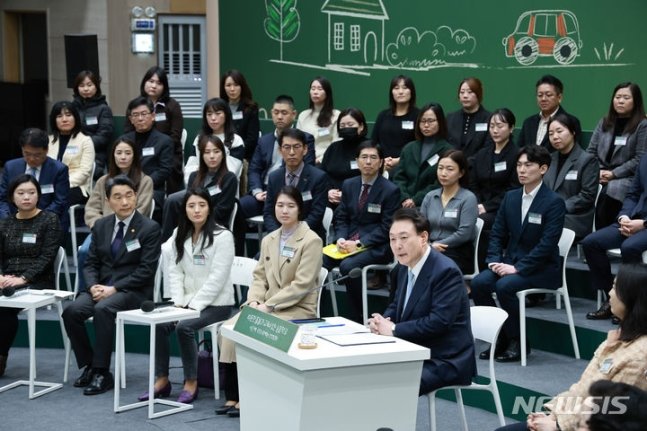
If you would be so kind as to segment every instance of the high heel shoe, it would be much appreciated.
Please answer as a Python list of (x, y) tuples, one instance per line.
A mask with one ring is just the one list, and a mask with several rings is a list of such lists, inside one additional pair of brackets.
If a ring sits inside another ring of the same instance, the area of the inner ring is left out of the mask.
[(194, 393), (192, 393), (186, 390), (183, 390), (178, 397), (177, 402), (182, 403), (188, 404), (192, 402), (196, 399), (198, 398), (199, 387), (198, 389), (196, 386), (196, 389)]
[[(158, 391), (154, 391), (154, 398), (164, 398), (169, 396), (171, 392), (172, 387), (170, 381), (163, 387), (163, 388)], [(148, 401), (149, 399), (149, 392), (147, 391), (138, 397), (139, 402), (140, 401)]]

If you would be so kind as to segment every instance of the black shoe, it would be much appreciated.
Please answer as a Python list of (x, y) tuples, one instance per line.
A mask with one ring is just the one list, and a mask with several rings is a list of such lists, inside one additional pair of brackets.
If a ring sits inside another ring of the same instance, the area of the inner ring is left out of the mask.
[(587, 313), (585, 318), (592, 320), (603, 320), (610, 319), (613, 315), (611, 311), (611, 307), (608, 301), (602, 304), (600, 308), (596, 311)]
[(81, 375), (77, 378), (73, 384), (74, 387), (86, 387), (91, 383), (93, 376), (93, 371), (91, 367), (92, 366), (86, 366), (83, 371)]
[[(500, 334), (497, 340), (495, 348), (495, 357), (501, 355), (507, 348), (508, 343), (507, 338)], [(490, 356), (491, 348), (491, 347), (483, 351), (479, 355), (479, 359), (484, 360), (489, 360)]]
[(6, 367), (7, 361), (7, 355), (0, 355), (0, 377), (4, 375)]
[(89, 386), (84, 389), (84, 395), (95, 395), (104, 393), (109, 390), (113, 389), (114, 385), (114, 379), (112, 373), (106, 372), (105, 374), (99, 373), (94, 374), (91, 382)]
[(240, 417), (240, 410), (241, 409), (234, 407), (227, 412), (227, 415), (230, 417)]
[(543, 293), (539, 293), (541, 294), (531, 294), (526, 296), (526, 308), (531, 308), (535, 307), (540, 304), (544, 300), (546, 295)]
[[(521, 347), (520, 340), (516, 339), (510, 340), (510, 342), (506, 350), (502, 354), (495, 357), (496, 362), (515, 362), (521, 360)], [(526, 349), (526, 355), (530, 354), (530, 347), (527, 342)]]
[(233, 409), (235, 409), (235, 405), (224, 405), (215, 409), (215, 413), (218, 415), (222, 415), (226, 414)]

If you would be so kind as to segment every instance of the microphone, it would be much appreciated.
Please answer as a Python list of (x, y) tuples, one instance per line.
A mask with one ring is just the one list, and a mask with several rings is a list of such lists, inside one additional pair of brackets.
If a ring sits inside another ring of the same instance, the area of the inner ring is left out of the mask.
[(175, 305), (173, 301), (167, 301), (157, 302), (157, 303), (150, 300), (146, 300), (144, 301), (143, 301), (140, 308), (142, 312), (148, 313), (152, 312), (159, 308), (170, 307), (174, 306)]
[(10, 297), (14, 295), (16, 291), (27, 289), (31, 286), (28, 284), (22, 284), (24, 285), (12, 286), (8, 286), (2, 289), (2, 295), (6, 297)]
[(274, 305), (275, 309), (280, 305), (285, 303), (294, 299), (300, 299), (317, 290), (322, 289), (330, 285), (349, 278), (356, 278), (361, 277), (362, 273), (362, 269), (358, 267), (351, 269), (347, 275), (338, 278), (322, 284), (323, 285), (318, 285), (305, 291), (294, 298), (290, 298), (289, 300), (283, 301), (279, 303)]

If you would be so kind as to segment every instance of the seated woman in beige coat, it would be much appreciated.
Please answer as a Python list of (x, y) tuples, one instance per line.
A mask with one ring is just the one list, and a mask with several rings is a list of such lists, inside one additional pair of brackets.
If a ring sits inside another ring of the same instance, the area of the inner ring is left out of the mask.
[[(281, 227), (264, 237), (261, 246), (260, 258), (253, 275), (254, 280), (248, 294), (247, 300), (242, 306), (249, 306), (286, 320), (309, 318), (315, 317), (318, 293), (315, 289), (322, 264), (322, 242), (318, 235), (303, 221), (303, 199), (298, 189), (292, 186), (285, 186), (280, 191), (275, 204), (275, 216)], [(227, 339), (220, 337), (220, 361), (225, 366), (225, 388), (226, 404), (216, 409), (216, 414), (227, 414), (233, 417), (238, 417), (240, 413), (234, 343)], [(231, 324), (236, 322), (238, 314), (226, 323)]]
[(69, 170), (70, 193), (68, 199), (69, 205), (82, 204), (87, 201), (91, 190), (92, 172), (95, 159), (95, 152), (93, 143), (90, 137), (85, 135), (81, 131), (82, 125), (78, 109), (72, 102), (60, 101), (53, 105), (49, 117), (51, 134), (49, 135), (48, 156), (65, 164)]

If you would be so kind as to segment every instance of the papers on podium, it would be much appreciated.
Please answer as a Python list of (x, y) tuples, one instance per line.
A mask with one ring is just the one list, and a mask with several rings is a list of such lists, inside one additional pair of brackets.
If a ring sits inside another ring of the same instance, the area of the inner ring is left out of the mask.
[(323, 335), (318, 335), (318, 337), (325, 340), (340, 346), (353, 346), (371, 344), (396, 343), (396, 341), (394, 337), (380, 335), (367, 332), (361, 333), (345, 334)]

